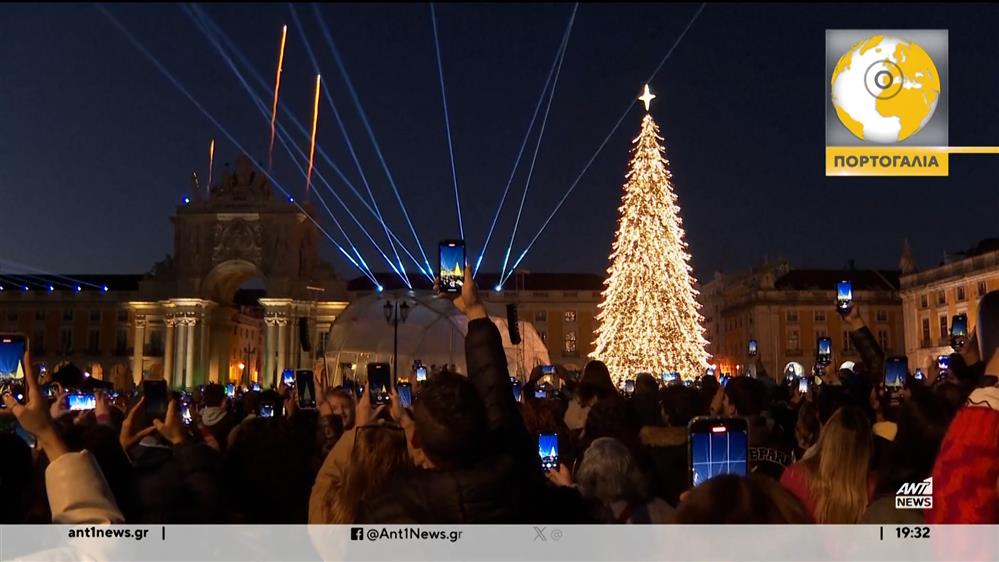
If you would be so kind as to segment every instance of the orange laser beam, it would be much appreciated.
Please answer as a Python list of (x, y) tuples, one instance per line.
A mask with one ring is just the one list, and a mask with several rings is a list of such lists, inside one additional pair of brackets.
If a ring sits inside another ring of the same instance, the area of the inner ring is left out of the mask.
[(213, 165), (215, 145), (215, 140), (216, 139), (212, 138), (210, 143), (209, 152), (209, 162), (208, 179), (208, 183), (206, 189), (210, 196), (210, 190), (213, 178)]
[(314, 159), (318, 118), (318, 112), (320, 96), (321, 80), (321, 76), (317, 74), (314, 102), (314, 110), (312, 123), (311, 140), (309, 156), (309, 161), (305, 194), (307, 200), (311, 184), (311, 180), (314, 163)]
[(276, 131), (276, 114), (278, 105), (281, 80), (285, 50), (287, 31), (287, 27), (285, 24), (282, 31), (279, 54), (276, 73), (273, 103), (272, 104), (272, 117), (270, 125), (270, 139), (268, 155), (268, 169), (272, 168), (272, 157)]

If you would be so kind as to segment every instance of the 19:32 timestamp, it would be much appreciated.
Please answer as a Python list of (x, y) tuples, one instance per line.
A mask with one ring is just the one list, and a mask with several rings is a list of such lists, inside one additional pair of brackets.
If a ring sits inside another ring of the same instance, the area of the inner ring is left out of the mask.
[[(930, 527), (926, 526), (902, 526), (893, 528), (896, 539), (930, 539)], [(884, 540), (885, 528), (880, 527), (881, 540)]]

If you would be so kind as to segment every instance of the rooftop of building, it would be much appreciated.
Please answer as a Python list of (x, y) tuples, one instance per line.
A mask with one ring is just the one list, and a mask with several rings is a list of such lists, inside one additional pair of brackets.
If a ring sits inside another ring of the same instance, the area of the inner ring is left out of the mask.
[[(560, 273), (526, 272), (511, 276), (504, 286), (504, 290), (547, 291), (602, 291), (604, 279), (601, 275), (589, 273)], [(394, 273), (375, 273), (374, 276), (383, 289), (391, 291), (407, 288), (400, 277)], [(476, 276), (476, 285), (483, 290), (493, 290), (500, 278), (499, 274), (484, 272)], [(348, 281), (347, 291), (371, 291), (376, 288), (370, 279), (362, 276)], [(425, 276), (412, 272), (408, 277), (415, 290), (432, 290), (433, 285)]]
[(900, 286), (899, 279), (901, 271), (895, 270), (827, 269), (792, 269), (777, 279), (774, 284), (775, 288), (781, 290), (835, 290), (837, 282), (848, 280), (852, 283), (853, 290), (888, 291), (897, 291)]
[(141, 274), (70, 274), (62, 275), (50, 274), (0, 273), (0, 287), (6, 290), (28, 288), (29, 291), (90, 291), (104, 291), (133, 292), (138, 290), (140, 281), (145, 277)]

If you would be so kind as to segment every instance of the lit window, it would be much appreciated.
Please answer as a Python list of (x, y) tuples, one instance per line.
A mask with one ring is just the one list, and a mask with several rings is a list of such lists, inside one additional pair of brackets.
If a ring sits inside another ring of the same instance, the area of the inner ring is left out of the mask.
[(576, 321), (576, 312), (574, 311), (566, 311), (564, 314), (564, 322), (568, 323), (572, 323)]
[(980, 296), (984, 296), (987, 291), (987, 285), (986, 281), (979, 281), (977, 284), (977, 295)]
[(959, 286), (956, 290), (956, 300), (961, 302), (966, 300), (966, 291), (964, 286)]
[(946, 339), (949, 337), (948, 319), (946, 315), (942, 315), (939, 317), (940, 335), (941, 340)]
[(938, 290), (936, 294), (936, 300), (938, 305), (942, 305), (946, 304), (946, 294), (944, 290)]
[(564, 348), (564, 352), (568, 354), (575, 353), (577, 349), (576, 332), (573, 330), (565, 333)]
[(929, 318), (922, 318), (922, 340), (925, 342), (929, 342), (930, 338), (930, 323)]

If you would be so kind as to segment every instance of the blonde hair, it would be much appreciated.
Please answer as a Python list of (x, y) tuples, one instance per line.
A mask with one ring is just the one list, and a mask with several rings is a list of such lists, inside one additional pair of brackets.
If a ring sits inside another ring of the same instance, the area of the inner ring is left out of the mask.
[(809, 492), (815, 503), (815, 519), (818, 524), (850, 524), (857, 523), (867, 507), (869, 466), (873, 446), (870, 422), (862, 411), (853, 407), (843, 407), (836, 411), (821, 429), (817, 443), (818, 453), (803, 463), (810, 473)]
[(382, 491), (396, 471), (413, 466), (407, 448), (405, 434), (398, 426), (386, 424), (376, 424), (357, 427), (349, 464), (345, 471), (342, 486), (330, 488), (325, 499), (329, 524), (347, 524), (355, 522), (358, 507), (361, 502)]

